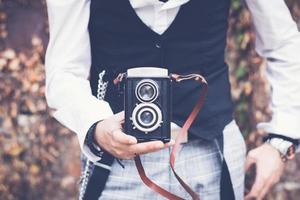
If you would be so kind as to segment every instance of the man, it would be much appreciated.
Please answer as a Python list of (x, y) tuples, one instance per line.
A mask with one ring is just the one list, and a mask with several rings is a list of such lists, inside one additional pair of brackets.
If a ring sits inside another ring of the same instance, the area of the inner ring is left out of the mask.
[[(232, 116), (233, 110), (231, 100), (227, 66), (224, 60), (224, 52), (226, 44), (227, 20), (230, 4), (229, 0), (220, 1), (214, 0), (171, 0), (167, 1), (149, 0), (47, 0), (50, 31), (50, 39), (46, 56), (46, 97), (49, 107), (55, 109), (54, 117), (68, 128), (77, 133), (82, 151), (86, 157), (96, 165), (111, 170), (100, 199), (160, 199), (161, 197), (146, 187), (139, 178), (132, 159), (136, 154), (140, 154), (148, 175), (160, 185), (185, 198), (189, 199), (171, 174), (168, 159), (172, 143), (151, 142), (138, 144), (135, 138), (128, 135), (122, 131), (123, 112), (122, 99), (118, 94), (118, 89), (112, 84), (112, 79), (119, 73), (136, 66), (148, 66), (167, 67), (171, 73), (199, 73), (207, 79), (209, 85), (207, 98), (202, 110), (190, 130), (190, 135), (179, 154), (176, 165), (178, 172), (199, 195), (203, 199), (220, 199), (230, 199), (221, 190), (223, 149), (229, 170), (235, 199), (243, 199), (245, 145), (240, 132)], [(282, 173), (284, 166), (281, 156), (292, 157), (297, 138), (299, 138), (300, 100), (299, 90), (300, 60), (298, 53), (300, 49), (300, 35), (283, 0), (246, 0), (252, 14), (257, 36), (256, 45), (257, 52), (267, 59), (268, 68), (267, 75), (272, 87), (272, 103), (273, 117), (271, 122), (259, 125), (268, 133), (273, 133), (263, 145), (249, 152), (246, 163), (246, 168), (256, 163), (257, 169), (255, 183), (246, 198), (262, 199), (270, 188), (278, 181)], [(196, 101), (199, 86), (192, 83), (174, 85), (173, 106), (173, 121), (181, 127)], [(95, 97), (103, 85), (99, 84), (102, 80), (99, 76), (104, 69), (106, 71), (105, 78), (108, 82), (105, 100), (100, 100)], [(117, 159), (110, 166), (102, 165), (101, 161), (104, 151), (116, 158), (123, 159), (124, 169), (118, 165)]]

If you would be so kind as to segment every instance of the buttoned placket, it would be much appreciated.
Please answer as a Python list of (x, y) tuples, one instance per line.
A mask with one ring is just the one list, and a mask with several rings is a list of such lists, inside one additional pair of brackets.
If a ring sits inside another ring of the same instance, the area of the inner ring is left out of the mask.
[(163, 10), (161, 9), (161, 5), (154, 5), (155, 10), (154, 14), (154, 18), (153, 31), (157, 32), (155, 33), (161, 33), (159, 34), (158, 34), (155, 42), (155, 46), (159, 52), (161, 59), (160, 58), (160, 63), (161, 67), (165, 67), (164, 64), (164, 45), (163, 43), (165, 36), (162, 32), (166, 31), (166, 27), (168, 23), (168, 12), (167, 10)]

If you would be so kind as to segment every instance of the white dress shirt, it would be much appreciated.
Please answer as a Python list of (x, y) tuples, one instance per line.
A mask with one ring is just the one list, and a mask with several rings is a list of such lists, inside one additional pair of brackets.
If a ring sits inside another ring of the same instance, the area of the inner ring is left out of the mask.
[[(91, 63), (90, 43), (88, 29), (88, 25), (90, 10), (90, 0), (47, 0), (50, 34), (50, 38), (46, 55), (46, 99), (49, 107), (53, 109), (53, 116), (62, 124), (77, 134), (82, 151), (92, 162), (99, 160), (84, 144), (86, 134), (91, 125), (97, 121), (110, 117), (113, 113), (108, 102), (98, 99), (92, 95), (89, 80), (88, 81)], [(272, 92), (270, 104), (273, 112), (272, 120), (267, 123), (261, 123), (257, 126), (265, 131), (284, 135), (293, 138), (300, 138), (300, 35), (296, 24), (293, 20), (284, 0), (262, 0), (245, 0), (252, 14), (257, 37), (256, 42), (256, 50), (263, 57), (267, 59), (267, 77), (272, 87)], [(144, 23), (157, 33), (162, 34), (172, 22), (182, 5), (189, 2), (189, 0), (170, 0), (166, 3), (155, 0), (129, 0), (133, 8)]]

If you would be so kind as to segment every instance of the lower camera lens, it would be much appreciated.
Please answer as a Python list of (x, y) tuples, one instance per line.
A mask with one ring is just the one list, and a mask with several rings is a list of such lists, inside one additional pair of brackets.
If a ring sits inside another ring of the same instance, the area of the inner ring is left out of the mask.
[(145, 111), (141, 113), (140, 118), (141, 122), (146, 125), (151, 125), (151, 124), (153, 121), (154, 117), (152, 113), (148, 111)]
[(133, 123), (134, 128), (135, 128), (147, 134), (148, 133), (156, 130), (161, 125), (162, 121), (162, 113), (159, 107), (156, 105), (152, 103), (140, 103), (142, 104), (138, 104), (134, 109), (132, 113), (131, 119)]

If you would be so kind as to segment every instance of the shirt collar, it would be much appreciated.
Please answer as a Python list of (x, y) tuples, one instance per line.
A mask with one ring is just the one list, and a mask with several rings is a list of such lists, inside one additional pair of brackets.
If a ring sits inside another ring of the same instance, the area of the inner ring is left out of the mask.
[(191, 0), (170, 0), (165, 3), (164, 4), (161, 9), (162, 10), (166, 10), (178, 7), (190, 1)]
[(158, 5), (162, 5), (161, 10), (167, 10), (178, 7), (190, 1), (191, 0), (170, 0), (165, 3), (162, 2), (158, 0), (130, 0), (130, 2), (132, 6), (134, 9), (139, 8), (145, 7), (148, 6)]

